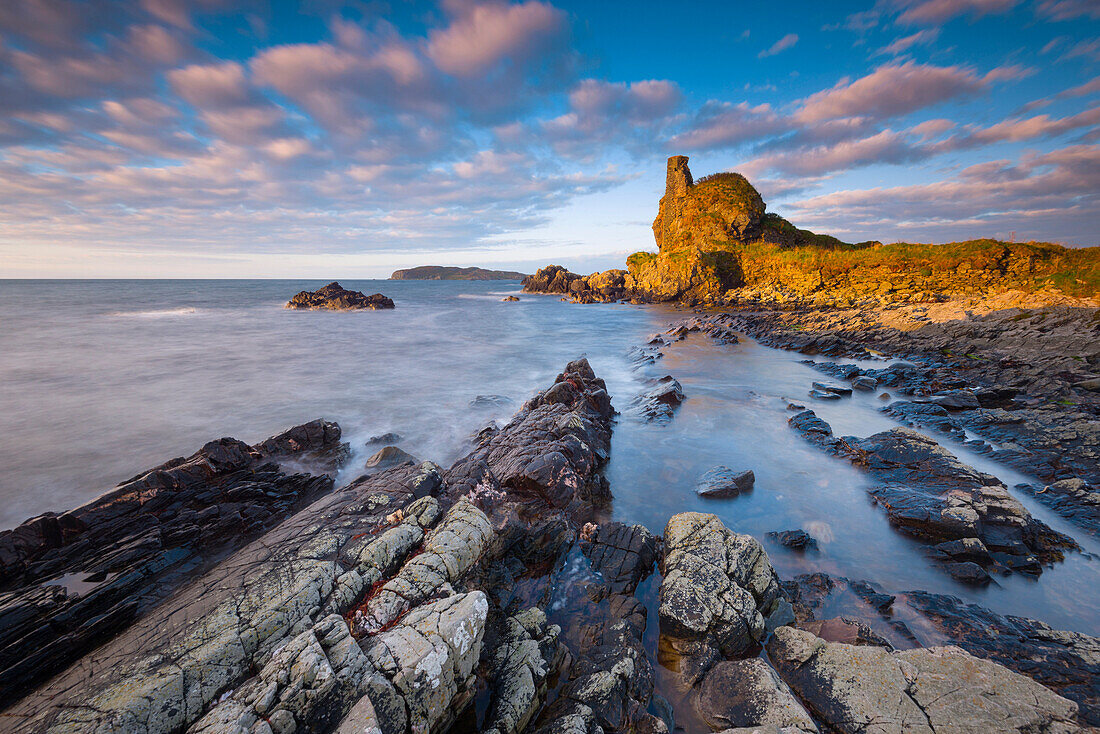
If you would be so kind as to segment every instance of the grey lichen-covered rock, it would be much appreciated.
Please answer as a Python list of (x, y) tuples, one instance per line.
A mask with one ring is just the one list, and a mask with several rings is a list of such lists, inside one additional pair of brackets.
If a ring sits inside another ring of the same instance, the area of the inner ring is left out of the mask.
[(817, 728), (810, 716), (770, 666), (761, 658), (749, 658), (742, 660), (720, 662), (709, 671), (693, 694), (694, 705), (702, 718), (715, 731), (733, 727), (773, 726), (800, 732), (817, 732)]
[(257, 676), (231, 693), (188, 730), (190, 734), (247, 734), (262, 720), (275, 720), (294, 725), (295, 729), (310, 730), (341, 719), (355, 705), (366, 690), (365, 679), (373, 671), (366, 657), (352, 636), (347, 624), (339, 615), (330, 615), (277, 649)]
[(387, 626), (407, 610), (428, 599), (461, 577), (480, 557), (493, 533), (486, 514), (463, 497), (446, 514), (438, 527), (425, 540), (422, 552), (409, 561), (393, 579), (387, 581), (356, 616), (356, 632), (361, 633), (373, 633)]
[(892, 653), (883, 648), (825, 642), (811, 633), (784, 626), (776, 631), (767, 646), (769, 657), (784, 680), (820, 720), (836, 731), (856, 734), (906, 732), (924, 733), (985, 731), (992, 732), (1076, 732), (1077, 704), (1061, 697), (1032, 680), (953, 647), (925, 648)]
[(545, 699), (547, 688), (547, 678), (558, 667), (563, 651), (558, 644), (559, 626), (547, 624), (546, 615), (537, 607), (503, 619), (498, 635), (487, 644), (486, 664), (489, 670), (488, 682), (492, 692), (485, 723), (481, 730), (486, 734), (515, 734), (524, 730)]
[(410, 612), (393, 628), (373, 636), (365, 644), (366, 656), (374, 667), (391, 681), (405, 703), (411, 731), (431, 732), (445, 729), (472, 698), (475, 669), (478, 663), (488, 612), (488, 603), (484, 594), (478, 591), (448, 597), (416, 608)]
[(776, 607), (781, 594), (776, 576), (766, 552), (755, 538), (730, 532), (715, 515), (690, 512), (672, 516), (665, 529), (661, 569), (664, 576), (659, 593), (659, 616), (662, 634), (669, 646), (686, 659), (681, 661), (681, 671), (692, 684), (721, 656), (733, 656), (745, 652), (763, 639), (765, 632), (765, 619)]
[[(424, 526), (438, 515), (438, 502), (429, 496), (414, 502), (410, 485), (418, 467), (401, 467), (357, 482), (318, 501), (179, 591), (171, 605), (162, 605), (117, 638), (104, 645), (7, 712), (21, 717), (26, 731), (79, 732), (89, 731), (176, 732), (197, 721), (222, 694), (246, 681), (253, 670), (262, 670), (277, 650), (330, 614), (345, 614), (358, 594), (402, 561), (389, 554), (410, 552), (422, 535)], [(414, 526), (372, 535), (393, 524)]]

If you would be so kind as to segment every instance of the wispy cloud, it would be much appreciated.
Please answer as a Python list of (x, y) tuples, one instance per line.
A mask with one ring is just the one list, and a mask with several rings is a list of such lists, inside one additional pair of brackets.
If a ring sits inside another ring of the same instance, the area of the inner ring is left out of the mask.
[(794, 33), (789, 33), (782, 37), (771, 46), (758, 54), (758, 58), (764, 58), (776, 55), (796, 45), (799, 40), (799, 36)]

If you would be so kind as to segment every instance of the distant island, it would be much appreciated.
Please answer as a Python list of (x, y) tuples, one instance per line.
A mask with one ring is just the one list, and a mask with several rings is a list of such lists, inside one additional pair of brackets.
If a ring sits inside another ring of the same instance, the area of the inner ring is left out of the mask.
[(390, 276), (390, 280), (521, 280), (527, 276), (524, 272), (491, 270), (475, 267), (423, 266), (407, 269), (394, 271)]

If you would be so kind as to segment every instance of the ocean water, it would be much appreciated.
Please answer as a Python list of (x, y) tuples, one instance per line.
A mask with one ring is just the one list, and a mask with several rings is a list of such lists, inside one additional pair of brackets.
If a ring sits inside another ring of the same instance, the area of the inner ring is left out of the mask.
[[(325, 284), (320, 281), (170, 281), (0, 281), (0, 527), (9, 527), (46, 510), (66, 510), (167, 459), (190, 454), (210, 439), (230, 435), (251, 443), (315, 417), (338, 421), (356, 453), (338, 481), (354, 479), (371, 451), (364, 445), (369, 436), (396, 431), (406, 452), (446, 465), (466, 452), (470, 436), (491, 421), (505, 421), (533, 391), (546, 387), (568, 360), (587, 355), (623, 414), (615, 428), (609, 467), (615, 518), (661, 532), (670, 514), (687, 510), (714, 512), (732, 529), (762, 538), (781, 577), (818, 570), (877, 583), (889, 592), (920, 588), (964, 597), (1000, 612), (1034, 617), (1060, 628), (1100, 634), (1100, 543), (1023, 494), (1017, 496), (1034, 514), (1079, 541), (1085, 549), (1046, 569), (1038, 580), (1015, 574), (981, 590), (959, 584), (928, 562), (922, 546), (893, 530), (865, 492), (866, 480), (858, 470), (802, 441), (786, 424), (788, 399), (809, 405), (806, 390), (822, 374), (799, 362), (802, 356), (764, 347), (750, 340), (722, 346), (699, 334), (667, 348), (657, 364), (636, 372), (626, 353), (686, 314), (671, 308), (605, 304), (577, 306), (550, 296), (521, 295), (519, 303), (500, 300), (519, 291), (518, 282), (340, 281), (346, 287), (392, 297), (396, 310), (343, 313), (286, 311), (281, 306), (296, 292)], [(648, 378), (666, 374), (681, 380), (688, 398), (669, 425), (643, 424), (624, 410)], [(880, 412), (878, 395), (858, 393), (850, 399), (811, 406), (841, 434), (865, 436), (898, 425)], [(718, 464), (755, 470), (756, 490), (731, 500), (703, 500), (691, 490), (700, 474)], [(766, 541), (768, 531), (804, 528), (821, 541), (821, 553), (802, 556)], [(1012, 484), (1029, 478), (948, 443), (963, 460)], [(470, 407), (479, 394), (506, 397), (490, 407)]]

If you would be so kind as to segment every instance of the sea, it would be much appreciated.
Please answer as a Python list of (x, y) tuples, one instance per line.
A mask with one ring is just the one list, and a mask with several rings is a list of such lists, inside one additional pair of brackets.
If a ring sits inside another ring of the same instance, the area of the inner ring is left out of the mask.
[[(730, 529), (761, 538), (781, 578), (817, 571), (871, 582), (890, 593), (914, 589), (952, 594), (1005, 614), (1033, 617), (1060, 629), (1100, 634), (1100, 542), (1024, 494), (1013, 493), (1035, 515), (1083, 546), (1036, 578), (1016, 574), (979, 589), (956, 582), (929, 561), (925, 547), (893, 529), (866, 492), (867, 479), (859, 470), (803, 441), (787, 424), (790, 401), (807, 404), (810, 382), (823, 379), (800, 355), (766, 347), (748, 338), (727, 346), (697, 334), (664, 349), (665, 357), (640, 369), (629, 352), (691, 313), (666, 306), (566, 303), (556, 296), (523, 294), (515, 281), (340, 281), (345, 288), (389, 295), (398, 306), (392, 311), (333, 312), (285, 310), (283, 304), (298, 291), (323, 286), (325, 281), (255, 280), (0, 280), (0, 529), (45, 512), (68, 510), (169, 459), (191, 454), (210, 440), (228, 435), (252, 443), (316, 417), (338, 422), (355, 453), (336, 481), (344, 484), (361, 474), (371, 436), (397, 432), (402, 450), (446, 466), (470, 450), (471, 435), (492, 422), (502, 424), (535, 392), (548, 386), (568, 361), (584, 355), (608, 385), (618, 416), (606, 473), (612, 487), (613, 518), (661, 533), (670, 515), (687, 510), (716, 513)], [(811, 406), (841, 435), (865, 436), (899, 425), (880, 411), (884, 401), (875, 393), (858, 393), (850, 398)], [(680, 381), (688, 398), (668, 424), (645, 423), (627, 408), (648, 380), (668, 374)], [(733, 499), (707, 500), (692, 491), (700, 475), (716, 465), (755, 471), (756, 489)], [(1036, 480), (935, 435), (962, 460), (1013, 485)], [(766, 541), (768, 531), (804, 529), (819, 540), (819, 552), (802, 555)]]

